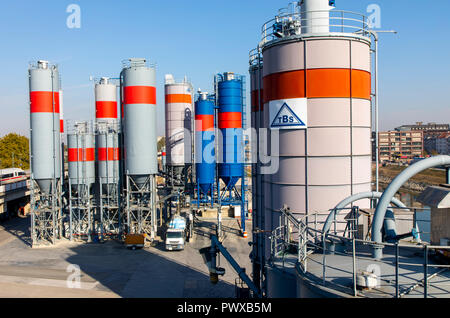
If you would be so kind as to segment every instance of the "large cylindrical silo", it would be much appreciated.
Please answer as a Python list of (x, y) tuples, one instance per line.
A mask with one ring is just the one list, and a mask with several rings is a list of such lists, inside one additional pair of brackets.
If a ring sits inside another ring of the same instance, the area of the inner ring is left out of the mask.
[(157, 147), (156, 124), (156, 90), (155, 69), (146, 65), (146, 59), (129, 59), (128, 63), (124, 67), (122, 71), (123, 99), (124, 116), (123, 120), (124, 148), (124, 156), (125, 170), (126, 174), (132, 178), (137, 185), (142, 185), (148, 179), (149, 175), (153, 175), (157, 174)]
[(181, 175), (182, 171), (186, 164), (191, 164), (192, 158), (192, 144), (191, 140), (192, 132), (192, 118), (193, 114), (192, 103), (192, 87), (190, 83), (186, 82), (176, 83), (171, 75), (166, 75), (165, 92), (166, 139), (166, 164), (172, 168), (175, 174)]
[(92, 185), (95, 181), (95, 137), (93, 133), (88, 131), (79, 131), (68, 134), (68, 170), (70, 182), (73, 189), (77, 189), (77, 186), (82, 185)]
[(243, 166), (244, 158), (242, 122), (243, 103), (242, 94), (243, 90), (242, 85), (242, 80), (236, 78), (233, 73), (224, 73), (223, 80), (218, 83), (218, 127), (222, 135), (222, 148), (220, 153), (221, 161), (219, 161), (218, 174), (228, 189), (232, 189), (243, 175)]
[[(365, 34), (358, 33), (356, 28), (349, 29), (343, 26), (340, 34), (327, 34), (324, 30), (311, 28), (304, 36), (288, 37), (266, 42), (262, 48), (264, 67), (264, 125), (279, 132), (279, 154), (275, 153), (276, 147), (271, 147), (272, 160), (279, 160), (279, 168), (276, 173), (266, 176), (267, 183), (264, 192), (266, 199), (266, 223), (270, 221), (272, 230), (277, 226), (278, 212), (285, 203), (297, 217), (318, 212), (325, 214), (340, 201), (350, 195), (371, 190), (371, 79), (370, 38)], [(365, 207), (369, 203), (363, 202), (358, 206)], [(315, 21), (313, 13), (309, 22)], [(302, 1), (307, 4), (313, 1)], [(324, 5), (329, 1), (321, 1)]]
[(215, 142), (214, 119), (214, 103), (207, 99), (207, 94), (200, 94), (199, 98), (195, 104), (195, 152), (196, 176), (197, 186), (203, 194), (212, 196), (215, 182), (216, 159), (215, 158)]
[(61, 175), (60, 121), (59, 96), (59, 74), (57, 66), (51, 65), (46, 61), (39, 60), (36, 64), (31, 66), (29, 70), (30, 104), (31, 149), (31, 158), (32, 176), (39, 186), (43, 194), (49, 194), (51, 190), (52, 179), (58, 180)]

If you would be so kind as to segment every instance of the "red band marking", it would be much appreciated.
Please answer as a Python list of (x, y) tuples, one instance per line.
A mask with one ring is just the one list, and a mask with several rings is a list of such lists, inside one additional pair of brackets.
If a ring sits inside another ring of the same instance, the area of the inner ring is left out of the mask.
[(53, 92), (53, 101), (52, 99), (52, 92), (48, 91), (31, 91), (30, 94), (30, 113), (53, 113), (53, 102), (54, 102), (55, 113), (60, 113), (60, 107), (59, 92)]
[(95, 159), (95, 149), (93, 148), (88, 148), (84, 149), (80, 148), (69, 148), (68, 151), (68, 161), (71, 162), (94, 161)]
[(156, 88), (149, 86), (128, 86), (124, 88), (124, 104), (151, 104), (156, 105)]
[(117, 119), (117, 102), (113, 101), (97, 101), (96, 104), (96, 118), (110, 118)]
[(114, 148), (110, 147), (112, 148), (98, 148), (98, 160), (101, 161), (118, 161), (119, 159), (119, 152), (120, 154), (119, 148)]
[(220, 129), (227, 128), (242, 128), (242, 113), (240, 112), (219, 112), (218, 116), (219, 116), (218, 124)]
[(214, 129), (214, 115), (196, 115), (195, 117), (196, 123), (195, 125), (196, 131), (208, 131), (212, 129)]
[(164, 97), (166, 97), (166, 103), (192, 103), (191, 95), (187, 94), (168, 94)]
[(371, 89), (371, 73), (361, 70), (339, 69), (312, 69), (307, 71), (301, 70), (270, 74), (264, 77), (264, 104), (274, 100), (297, 98), (353, 98), (370, 99)]

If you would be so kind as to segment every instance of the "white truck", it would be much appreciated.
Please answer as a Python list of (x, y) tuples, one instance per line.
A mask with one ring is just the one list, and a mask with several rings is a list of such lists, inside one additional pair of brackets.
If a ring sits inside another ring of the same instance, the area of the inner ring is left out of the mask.
[(186, 219), (181, 216), (175, 216), (170, 220), (166, 235), (165, 246), (166, 250), (183, 250), (185, 246), (186, 236)]

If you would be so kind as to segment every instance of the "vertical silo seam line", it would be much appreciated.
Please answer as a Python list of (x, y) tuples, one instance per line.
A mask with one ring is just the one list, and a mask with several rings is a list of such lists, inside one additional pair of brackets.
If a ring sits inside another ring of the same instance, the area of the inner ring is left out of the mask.
[[(305, 214), (307, 215), (306, 219), (306, 223), (308, 224), (309, 210), (309, 199), (308, 192), (309, 188), (308, 175), (308, 162), (309, 158), (308, 149), (308, 129), (305, 129), (305, 184)], [(307, 51), (308, 41), (304, 41), (304, 69), (305, 67), (304, 74), (304, 86), (305, 96), (306, 100), (308, 100), (307, 91), (308, 84), (307, 77), (307, 68), (308, 70), (307, 63)]]
[(350, 195), (353, 195), (353, 170), (354, 166), (353, 157), (353, 89), (352, 87), (353, 83), (353, 79), (352, 72), (353, 74), (352, 53), (352, 45), (353, 41), (349, 39), (349, 49), (350, 71)]

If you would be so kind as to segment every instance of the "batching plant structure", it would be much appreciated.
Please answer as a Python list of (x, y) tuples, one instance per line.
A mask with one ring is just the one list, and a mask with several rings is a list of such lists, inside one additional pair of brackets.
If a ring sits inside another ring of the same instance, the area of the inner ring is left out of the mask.
[(200, 91), (198, 99), (195, 103), (195, 170), (197, 194), (197, 204), (199, 208), (201, 203), (210, 203), (212, 208), (214, 206), (215, 194), (214, 188), (216, 181), (216, 164), (215, 141), (215, 108), (214, 103), (211, 98), (208, 97), (208, 93)]
[[(294, 216), (299, 219), (321, 211), (323, 220), (336, 204), (350, 195), (371, 190), (371, 42), (367, 28), (367, 18), (355, 13), (331, 10), (329, 0), (304, 0), (292, 11), (279, 16), (263, 25), (263, 37), (260, 47), (263, 58), (263, 119), (260, 126), (269, 128), (269, 134), (279, 133), (279, 141), (269, 143), (269, 151), (272, 161), (279, 161), (279, 167), (273, 174), (265, 175), (262, 195), (266, 198), (264, 214), (265, 230), (271, 232), (279, 226), (280, 209), (285, 205), (289, 206)], [(280, 289), (276, 290), (277, 281), (275, 269), (268, 272), (268, 285), (274, 288), (267, 293), (279, 296)], [(367, 208), (370, 202), (359, 202), (358, 206)], [(266, 258), (270, 258), (270, 250), (266, 248)], [(266, 247), (270, 246), (270, 242), (266, 236)], [(324, 221), (319, 217), (318, 222)]]
[(171, 73), (165, 76), (165, 98), (166, 136), (165, 140), (166, 144), (166, 186), (169, 188), (181, 188), (186, 189), (188, 184), (188, 180), (192, 180), (192, 142), (193, 122), (192, 118), (193, 114), (193, 90), (192, 85), (186, 80), (176, 83)]
[(121, 231), (121, 215), (120, 211), (121, 197), (120, 191), (121, 187), (120, 149), (119, 144), (121, 131), (120, 123), (118, 119), (117, 102), (117, 85), (111, 78), (103, 77), (96, 81), (95, 88), (96, 118), (95, 124), (96, 146), (97, 192), (97, 207), (99, 214), (99, 235), (101, 239), (112, 236), (118, 236)]
[(91, 122), (76, 122), (68, 134), (68, 147), (69, 201), (69, 205), (70, 239), (85, 239), (90, 242), (94, 233), (94, 210), (95, 205), (94, 194), (95, 172), (95, 137)]
[(156, 90), (155, 67), (147, 65), (146, 59), (132, 58), (124, 62), (121, 74), (121, 89), (123, 100), (123, 118), (122, 122), (124, 157), (125, 185), (125, 233), (131, 233), (150, 234), (153, 239), (156, 234), (156, 213), (155, 209), (156, 195), (156, 175), (158, 171), (157, 164), (156, 108)]
[[(220, 134), (218, 152), (218, 192), (220, 205), (240, 206), (241, 221), (241, 225), (243, 236), (247, 236), (245, 225), (245, 218), (247, 210), (246, 199), (247, 186), (245, 181), (243, 124), (245, 120), (245, 77), (231, 72), (215, 75), (215, 90), (216, 104), (218, 109), (217, 124)], [(220, 179), (224, 183), (224, 187), (220, 187)]]
[(59, 76), (58, 67), (43, 60), (31, 64), (29, 68), (30, 114), (30, 120), (31, 192), (31, 233), (33, 245), (55, 243), (62, 233), (61, 222), (61, 152), (60, 131)]

